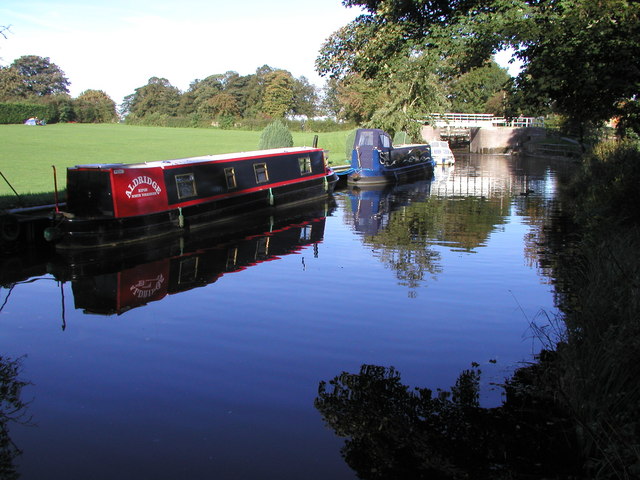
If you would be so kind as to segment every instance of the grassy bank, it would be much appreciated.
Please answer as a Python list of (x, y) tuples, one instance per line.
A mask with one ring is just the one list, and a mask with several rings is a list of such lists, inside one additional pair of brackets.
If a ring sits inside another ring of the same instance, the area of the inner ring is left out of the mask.
[[(555, 260), (554, 276), (557, 280), (558, 298), (562, 312), (563, 330), (555, 345), (555, 359), (548, 369), (545, 382), (553, 397), (571, 415), (579, 441), (580, 452), (591, 478), (640, 479), (640, 327), (640, 211), (637, 207), (637, 187), (640, 181), (640, 143), (634, 142), (600, 144), (584, 162), (582, 170), (563, 193), (571, 222), (567, 225), (553, 225), (561, 234), (553, 247)], [(575, 238), (569, 242), (569, 234)]]
[[(21, 125), (0, 125), (0, 170), (20, 194), (53, 191), (52, 164), (58, 169), (59, 187), (64, 189), (65, 169), (70, 166), (88, 163), (129, 163), (189, 157), (192, 156), (255, 150), (259, 142), (260, 132), (254, 131), (149, 127), (114, 124), (56, 124), (43, 127), (32, 127)], [(329, 161), (333, 164), (344, 163), (346, 131), (319, 134), (319, 147), (329, 150)], [(311, 132), (292, 132), (295, 146), (311, 146), (315, 134)], [(4, 180), (0, 179), (0, 196), (14, 196)]]

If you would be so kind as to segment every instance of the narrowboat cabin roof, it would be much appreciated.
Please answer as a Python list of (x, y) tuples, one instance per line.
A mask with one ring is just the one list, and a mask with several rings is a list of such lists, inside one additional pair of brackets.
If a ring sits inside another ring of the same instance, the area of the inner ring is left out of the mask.
[(69, 168), (74, 169), (89, 169), (108, 170), (116, 168), (164, 168), (176, 166), (182, 166), (191, 164), (195, 165), (204, 163), (234, 161), (244, 160), (288, 154), (320, 151), (323, 149), (310, 147), (292, 147), (290, 148), (279, 148), (263, 150), (199, 156), (186, 158), (152, 161), (148, 162), (130, 163), (96, 164), (81, 164)]

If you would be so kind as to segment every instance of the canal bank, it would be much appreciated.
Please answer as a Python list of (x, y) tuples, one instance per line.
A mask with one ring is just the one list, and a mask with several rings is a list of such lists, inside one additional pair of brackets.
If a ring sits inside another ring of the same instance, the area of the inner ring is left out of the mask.
[(547, 336), (548, 347), (554, 351), (554, 358), (545, 369), (544, 385), (552, 398), (569, 413), (578, 442), (577, 446), (588, 476), (592, 478), (640, 478), (640, 391), (637, 386), (640, 375), (640, 296), (638, 290), (640, 283), (640, 213), (636, 207), (637, 186), (640, 181), (640, 143), (627, 141), (600, 143), (585, 160), (571, 183), (563, 189), (567, 218), (558, 217), (550, 226), (557, 234), (548, 236), (559, 307), (562, 313), (556, 324), (552, 323), (539, 334)]

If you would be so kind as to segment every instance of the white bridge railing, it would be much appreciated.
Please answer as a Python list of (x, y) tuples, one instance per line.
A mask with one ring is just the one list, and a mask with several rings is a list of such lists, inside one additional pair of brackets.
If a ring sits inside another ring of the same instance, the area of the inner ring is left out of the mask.
[(452, 113), (443, 113), (445, 114), (434, 113), (432, 115), (434, 126), (441, 128), (447, 127), (452, 128), (490, 127), (502, 126), (509, 127), (544, 127), (544, 117), (519, 117), (511, 119), (507, 119), (503, 117), (496, 117), (490, 114), (474, 114)]

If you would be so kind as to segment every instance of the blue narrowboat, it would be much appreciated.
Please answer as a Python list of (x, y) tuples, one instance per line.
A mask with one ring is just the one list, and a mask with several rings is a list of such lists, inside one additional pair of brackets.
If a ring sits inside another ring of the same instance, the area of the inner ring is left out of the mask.
[(355, 137), (351, 159), (351, 167), (347, 172), (347, 182), (352, 185), (363, 184), (379, 184), (401, 180), (433, 176), (434, 162), (431, 155), (431, 148), (429, 144), (405, 145), (394, 147), (390, 136), (384, 131), (380, 129), (358, 129)]

